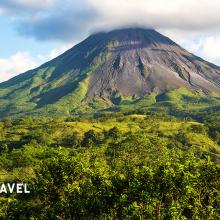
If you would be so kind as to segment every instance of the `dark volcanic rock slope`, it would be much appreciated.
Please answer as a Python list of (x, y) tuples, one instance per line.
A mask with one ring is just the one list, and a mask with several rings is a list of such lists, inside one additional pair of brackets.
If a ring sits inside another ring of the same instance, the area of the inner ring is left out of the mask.
[(93, 100), (101, 100), (109, 104), (117, 97), (127, 97), (140, 98), (152, 93), (159, 94), (172, 90), (184, 87), (190, 90), (195, 90), (205, 94), (220, 93), (220, 68), (199, 58), (188, 52), (172, 41), (154, 30), (135, 28), (117, 30), (106, 33), (100, 33), (92, 35), (82, 42), (55, 59), (34, 70), (29, 71), (1, 84), (0, 85), (0, 113), (4, 116), (13, 114), (35, 112), (42, 108), (50, 114), (54, 112), (66, 113), (68, 114), (74, 111), (77, 107), (83, 103), (96, 102)]
[(206, 62), (183, 49), (172, 41), (153, 30), (133, 29), (129, 29), (110, 32), (111, 33), (102, 34), (103, 38), (109, 38), (106, 45), (106, 59), (91, 77), (91, 83), (88, 92), (88, 96), (111, 96), (112, 93), (117, 92), (124, 96), (143, 96), (153, 92), (160, 93), (182, 87), (186, 87), (195, 90), (200, 90), (206, 93), (213, 92), (220, 92), (220, 69), (212, 64)]

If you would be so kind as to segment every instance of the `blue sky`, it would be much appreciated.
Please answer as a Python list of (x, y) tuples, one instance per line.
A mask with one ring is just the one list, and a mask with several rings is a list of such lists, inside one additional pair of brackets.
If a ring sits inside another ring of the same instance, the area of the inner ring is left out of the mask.
[(19, 51), (27, 51), (34, 55), (35, 54), (47, 53), (47, 52), (51, 50), (58, 45), (56, 44), (58, 43), (48, 41), (46, 42), (40, 42), (30, 37), (27, 37), (19, 35), (14, 28), (13, 23), (7, 16), (1, 16), (0, 19), (0, 26), (2, 30), (0, 36), (0, 48), (2, 48), (0, 51), (0, 57), (2, 58), (6, 58), (13, 54), (14, 54)]
[(117, 28), (132, 26), (138, 26), (155, 29), (171, 38), (185, 48), (199, 56), (220, 66), (220, 17), (219, 13), (220, 9), (220, 2), (217, 0), (210, 1), (206, 0), (113, 0), (20, 0), (0, 0), (0, 25), (1, 29), (0, 40), (0, 81), (4, 81), (12, 77), (29, 69), (34, 68), (47, 61), (57, 56), (76, 44), (90, 34), (97, 31), (105, 31)]

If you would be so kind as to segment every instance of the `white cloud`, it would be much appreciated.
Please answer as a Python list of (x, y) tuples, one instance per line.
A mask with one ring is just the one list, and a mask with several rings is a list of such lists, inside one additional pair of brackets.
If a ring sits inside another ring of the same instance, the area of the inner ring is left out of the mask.
[(73, 46), (73, 44), (68, 43), (66, 44), (62, 44), (55, 48), (50, 51), (49, 53), (45, 54), (39, 54), (35, 56), (31, 56), (29, 53), (25, 52), (18, 52), (15, 54), (7, 58), (0, 58), (0, 82), (6, 81), (11, 78), (29, 70), (37, 67), (46, 62), (51, 60), (56, 57), (60, 55)]
[(105, 27), (112, 26), (119, 26), (130, 25), (134, 24), (147, 26), (157, 28), (171, 28), (188, 29), (192, 30), (197, 29), (202, 29), (219, 28), (220, 17), (219, 14), (220, 5), (220, 1), (216, 0), (212, 0), (212, 2), (205, 0), (160, 0), (113, 0), (109, 1), (97, 0), (88, 0), (88, 3), (94, 8), (97, 13), (102, 19), (97, 19), (97, 26)]
[(17, 52), (17, 53), (13, 55), (8, 58), (0, 58), (0, 82), (6, 81), (7, 80), (21, 73), (33, 68), (37, 67), (38, 64), (28, 53), (24, 52)]
[[(53, 39), (58, 40), (79, 40), (79, 38), (95, 31), (100, 31), (129, 26), (137, 25), (147, 27), (151, 27), (156, 29), (183, 30), (190, 32), (200, 31), (219, 30), (220, 16), (219, 17), (220, 5), (220, 0), (211, 0), (205, 0), (132, 0), (72, 0), (1, 0), (0, 7), (20, 11), (16, 15), (16, 27), (19, 33), (26, 36), (34, 37), (40, 40), (49, 40)], [(36, 10), (27, 10), (28, 7), (36, 8)], [(15, 17), (15, 12), (10, 15)], [(26, 6), (26, 11), (22, 6)]]
[(188, 37), (186, 33), (186, 37), (181, 40), (178, 41), (181, 45), (183, 47), (189, 51), (193, 53), (198, 56), (199, 56), (208, 61), (214, 63), (218, 65), (220, 65), (220, 33), (218, 32), (214, 33), (216, 34), (211, 33), (207, 33), (203, 35), (201, 33), (194, 36)]
[(207, 59), (213, 62), (215, 62), (219, 60), (220, 60), (220, 36), (211, 36), (209, 37), (208, 37), (203, 40), (202, 47), (202, 52)]
[(159, 29), (159, 32), (169, 37), (176, 42), (186, 49), (190, 52), (195, 54), (195, 55), (199, 56), (208, 61), (216, 64), (220, 66), (220, 32), (219, 30), (213, 31), (192, 31), (173, 29)]

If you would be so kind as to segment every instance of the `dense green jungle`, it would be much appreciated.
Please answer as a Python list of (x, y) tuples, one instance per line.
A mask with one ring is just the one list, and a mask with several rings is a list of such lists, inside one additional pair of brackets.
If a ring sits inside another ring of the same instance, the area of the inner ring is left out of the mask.
[(202, 114), (198, 117), (179, 117), (164, 113), (141, 112), (119, 113), (104, 113), (91, 116), (79, 116), (50, 118), (38, 117), (4, 118), (0, 121), (0, 177), (2, 183), (27, 183), (30, 194), (2, 193), (0, 199), (0, 219), (220, 219), (220, 114), (216, 111), (211, 114)]

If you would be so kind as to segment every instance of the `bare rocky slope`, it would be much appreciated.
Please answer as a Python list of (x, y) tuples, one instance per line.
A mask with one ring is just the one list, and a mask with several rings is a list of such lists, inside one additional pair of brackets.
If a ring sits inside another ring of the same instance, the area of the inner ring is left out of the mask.
[(47, 114), (71, 114), (83, 106), (85, 112), (88, 109), (101, 109), (116, 105), (115, 99), (119, 98), (122, 100), (128, 98), (136, 100), (146, 97), (153, 93), (156, 96), (182, 88), (208, 96), (215, 96), (220, 94), (220, 67), (205, 61), (182, 48), (173, 41), (154, 30), (137, 28), (129, 28), (103, 33), (99, 33), (92, 35), (82, 42), (55, 59), (35, 69), (22, 74), (6, 82), (0, 84), (0, 112), (1, 116), (21, 114), (30, 114), (38, 112), (47, 112)]
[(106, 59), (99, 67), (91, 77), (91, 82), (88, 91), (88, 96), (111, 96), (111, 93), (117, 92), (124, 96), (144, 96), (152, 92), (160, 93), (179, 88), (184, 87), (195, 90), (200, 90), (205, 93), (216, 92), (220, 93), (220, 68), (197, 57), (191, 54), (169, 39), (153, 30), (133, 29), (123, 30), (115, 31), (100, 35), (104, 38), (109, 38), (105, 46), (106, 54)]

